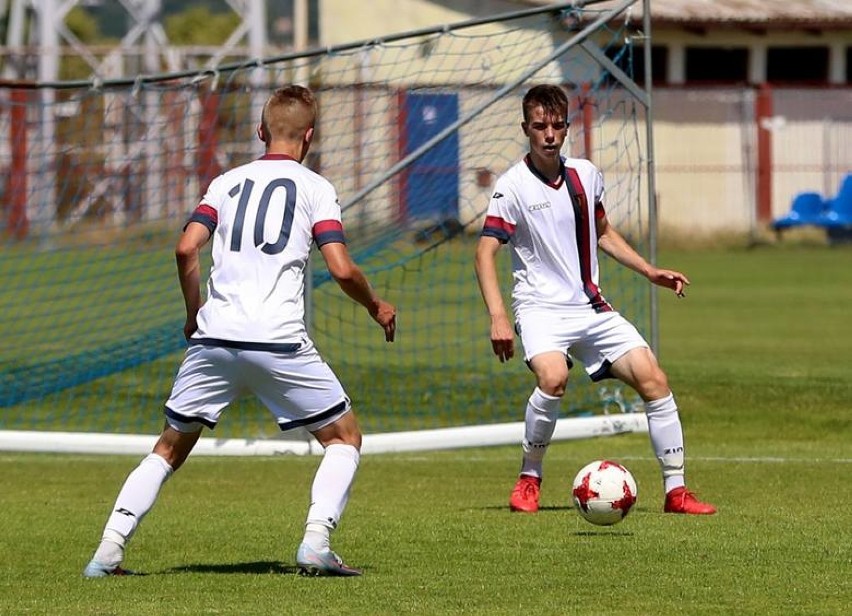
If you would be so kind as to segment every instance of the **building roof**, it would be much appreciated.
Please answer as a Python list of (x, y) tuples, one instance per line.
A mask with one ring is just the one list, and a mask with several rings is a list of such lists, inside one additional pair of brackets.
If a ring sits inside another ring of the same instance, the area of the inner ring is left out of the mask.
[[(687, 27), (716, 26), (762, 28), (842, 29), (852, 28), (852, 0), (650, 0), (651, 14), (655, 26), (664, 25)], [(600, 2), (590, 0), (585, 3), (589, 10), (601, 10), (621, 4), (618, 0), (607, 0)], [(630, 9), (630, 19), (635, 22), (642, 19), (643, 5), (641, 1)], [(544, 5), (550, 2), (534, 0), (529, 4)]]

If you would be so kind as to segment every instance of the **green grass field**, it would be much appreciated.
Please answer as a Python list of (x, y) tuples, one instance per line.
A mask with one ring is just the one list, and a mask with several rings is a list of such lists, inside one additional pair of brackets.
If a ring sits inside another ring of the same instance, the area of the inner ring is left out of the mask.
[[(661, 358), (679, 402), (686, 433), (688, 479), (691, 487), (720, 508), (717, 516), (702, 518), (663, 515), (658, 469), (644, 434), (555, 443), (548, 454), (541, 512), (533, 516), (509, 514), (506, 504), (520, 459), (517, 446), (426, 453), (365, 455), (344, 520), (334, 536), (335, 548), (367, 573), (360, 579), (305, 579), (294, 574), (294, 552), (299, 540), (316, 458), (193, 458), (165, 487), (158, 503), (131, 543), (125, 564), (147, 576), (84, 581), (80, 573), (95, 546), (120, 484), (139, 457), (0, 453), (0, 614), (187, 614), (456, 614), (701, 615), (846, 615), (852, 605), (852, 331), (852, 250), (846, 247), (766, 246), (757, 249), (663, 253), (660, 264), (685, 271), (693, 281), (685, 301), (661, 295)], [(569, 487), (575, 471), (599, 456), (619, 459), (633, 471), (639, 486), (639, 504), (623, 523), (607, 529), (589, 526), (570, 507)]]

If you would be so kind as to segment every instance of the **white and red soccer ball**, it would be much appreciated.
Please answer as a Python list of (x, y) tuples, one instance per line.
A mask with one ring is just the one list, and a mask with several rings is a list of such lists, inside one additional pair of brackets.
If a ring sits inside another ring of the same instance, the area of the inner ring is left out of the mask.
[(636, 483), (632, 475), (624, 466), (610, 460), (597, 460), (583, 467), (577, 474), (573, 482), (572, 494), (574, 503), (581, 516), (592, 524), (605, 526), (615, 524), (623, 520), (636, 502), (638, 492)]

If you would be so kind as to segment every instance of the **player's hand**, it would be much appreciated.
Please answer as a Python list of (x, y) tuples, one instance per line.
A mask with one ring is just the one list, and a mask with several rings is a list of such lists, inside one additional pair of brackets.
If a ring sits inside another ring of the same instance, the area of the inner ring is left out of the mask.
[(194, 317), (187, 317), (183, 330), (184, 335), (187, 340), (195, 333), (198, 328), (196, 318)]
[(685, 289), (690, 283), (687, 277), (683, 274), (679, 272), (671, 270), (655, 268), (648, 275), (649, 280), (657, 285), (672, 289), (679, 298), (685, 297)]
[(371, 317), (384, 329), (386, 341), (393, 342), (395, 337), (396, 323), (396, 310), (395, 306), (383, 300), (379, 299), (370, 311)]
[(511, 359), (514, 355), (514, 332), (512, 327), (507, 318), (505, 316), (492, 319), (491, 332), (491, 338), (492, 350), (502, 363)]

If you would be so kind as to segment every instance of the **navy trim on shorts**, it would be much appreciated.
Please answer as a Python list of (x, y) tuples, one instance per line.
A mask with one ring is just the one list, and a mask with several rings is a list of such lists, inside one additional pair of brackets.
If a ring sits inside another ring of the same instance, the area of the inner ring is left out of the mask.
[(346, 401), (344, 400), (330, 409), (321, 412), (310, 417), (283, 423), (279, 423), (279, 427), (281, 431), (285, 431), (322, 421), (342, 411), (346, 406)]
[(165, 409), (165, 415), (169, 418), (184, 423), (199, 423), (207, 427), (212, 430), (218, 425), (215, 422), (201, 418), (185, 416), (174, 411), (166, 406)]
[(189, 345), (199, 345), (217, 347), (222, 347), (240, 350), (247, 350), (264, 351), (276, 353), (292, 353), (300, 349), (302, 345), (301, 343), (274, 343), (252, 342), (226, 340), (215, 338), (190, 338), (188, 341)]
[[(574, 368), (574, 362), (572, 358), (566, 352), (565, 357), (567, 366), (569, 371)], [(533, 370), (531, 366), (531, 361), (527, 360), (526, 359), (525, 363), (528, 368), (532, 371), (534, 371)]]
[(611, 369), (612, 363), (608, 360), (604, 360), (604, 361), (601, 367), (593, 373), (589, 375), (593, 382), (598, 382), (607, 379), (612, 379), (617, 378), (611, 373)]

